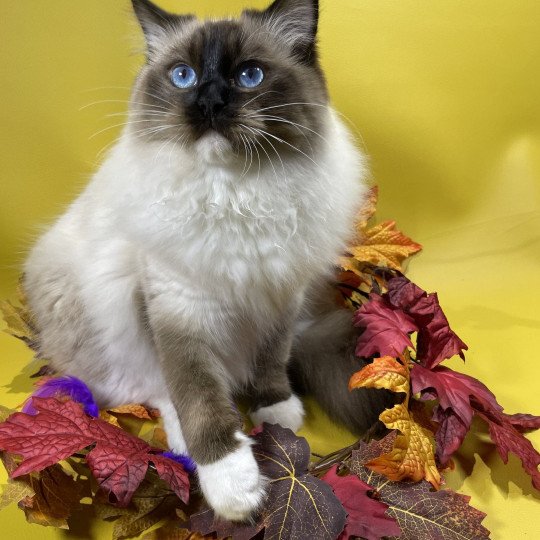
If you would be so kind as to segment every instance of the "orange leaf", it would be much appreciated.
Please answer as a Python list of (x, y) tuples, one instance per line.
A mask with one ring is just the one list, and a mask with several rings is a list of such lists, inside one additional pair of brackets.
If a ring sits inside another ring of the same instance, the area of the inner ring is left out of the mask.
[(155, 410), (148, 409), (144, 406), (140, 404), (129, 404), (118, 407), (107, 409), (108, 412), (114, 414), (130, 415), (137, 418), (147, 420), (152, 420), (159, 417), (159, 413)]
[(418, 252), (422, 249), (421, 245), (416, 243), (395, 228), (395, 221), (386, 221), (365, 231), (363, 241), (361, 245), (349, 248), (349, 253), (356, 259), (361, 262), (367, 262), (401, 271), (403, 261), (412, 255)]
[(105, 421), (119, 428), (121, 427), (119, 423), (117, 418), (109, 413), (108, 411), (104, 410), (100, 410), (99, 415), (100, 418)]
[(369, 388), (386, 389), (395, 392), (402, 392), (408, 395), (410, 390), (408, 369), (405, 366), (397, 361), (392, 357), (386, 356), (381, 358), (376, 358), (373, 362), (354, 374), (349, 381), (349, 390), (356, 388)]
[(424, 478), (436, 488), (440, 487), (441, 479), (435, 463), (433, 448), (433, 434), (414, 421), (413, 415), (402, 403), (391, 408), (384, 411), (379, 418), (389, 429), (397, 429), (402, 433), (396, 439), (394, 447), (389, 453), (378, 457), (366, 464), (371, 469), (385, 475), (393, 481), (400, 481), (404, 479), (410, 479), (417, 482)]
[(351, 377), (349, 384), (349, 389), (360, 388), (370, 388), (385, 389), (395, 392), (402, 392), (407, 395), (404, 402), (382, 412), (379, 418), (389, 429), (397, 430), (401, 433), (396, 438), (393, 449), (389, 452), (378, 457), (366, 464), (370, 468), (386, 476), (393, 481), (408, 479), (418, 481), (424, 478), (436, 488), (440, 487), (441, 479), (435, 463), (433, 439), (433, 434), (415, 421), (412, 413), (408, 409), (408, 405), (410, 393), (410, 379), (408, 367), (391, 357), (377, 358)]
[(366, 201), (359, 213), (357, 220), (357, 230), (362, 234), (367, 225), (369, 221), (375, 214), (378, 200), (378, 186), (374, 186), (370, 188), (367, 196)]

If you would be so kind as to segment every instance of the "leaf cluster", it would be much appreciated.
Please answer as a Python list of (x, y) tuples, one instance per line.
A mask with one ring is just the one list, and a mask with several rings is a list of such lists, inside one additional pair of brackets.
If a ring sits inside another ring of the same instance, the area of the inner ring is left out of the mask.
[[(474, 414), (487, 422), (492, 439), (505, 461), (510, 451), (519, 455), (536, 488), (540, 488), (539, 455), (521, 433), (540, 427), (540, 417), (525, 414), (507, 415), (486, 386), (473, 378), (440, 365), (446, 359), (463, 354), (467, 347), (449, 326), (436, 294), (428, 294), (403, 276), (403, 264), (422, 247), (397, 230), (393, 221), (370, 226), (378, 195), (375, 187), (357, 221), (357, 239), (342, 259), (336, 290), (340, 301), (354, 310), (353, 323), (363, 330), (356, 345), (356, 354), (371, 361), (350, 379), (351, 392), (358, 388), (381, 388), (397, 393), (396, 405), (379, 415), (389, 432), (382, 440), (362, 440), (314, 463), (306, 440), (279, 426), (265, 425), (253, 435), (255, 456), (263, 474), (268, 478), (268, 497), (260, 513), (249, 525), (220, 521), (205, 504), (183, 466), (161, 454), (167, 448), (165, 432), (157, 425), (142, 440), (125, 430), (130, 420), (156, 423), (159, 413), (136, 403), (101, 411), (99, 419), (87, 416), (81, 406), (65, 396), (33, 400), (36, 416), (0, 409), (0, 450), (10, 478), (1, 495), (0, 508), (16, 501), (29, 522), (68, 529), (70, 518), (86, 498), (98, 518), (113, 522), (114, 540), (144, 534), (146, 540), (200, 540), (205, 538), (331, 540), (395, 538), (408, 539), (489, 539), (489, 532), (480, 524), (486, 515), (470, 506), (468, 497), (440, 488), (443, 482), (439, 470), (448, 463), (469, 430)], [(7, 331), (39, 351), (39, 339), (21, 289), (18, 305), (3, 302), (0, 307), (9, 326)], [(53, 375), (46, 366), (36, 376)], [(435, 402), (430, 414), (425, 406), (428, 401)]]

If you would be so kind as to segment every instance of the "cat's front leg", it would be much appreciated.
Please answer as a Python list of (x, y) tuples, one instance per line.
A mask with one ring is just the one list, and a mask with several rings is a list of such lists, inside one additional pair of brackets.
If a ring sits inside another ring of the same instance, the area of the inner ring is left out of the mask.
[(287, 370), (289, 361), (293, 337), (293, 323), (297, 310), (292, 307), (289, 311), (263, 338), (258, 353), (252, 385), (248, 393), (252, 403), (250, 413), (250, 417), (256, 426), (266, 422), (272, 424), (278, 424), (296, 431), (302, 426), (304, 415), (304, 410), (302, 402), (292, 391)]
[[(252, 452), (250, 439), (241, 431), (241, 419), (233, 404), (229, 387), (222, 365), (217, 354), (204, 338), (204, 333), (198, 333), (181, 322), (182, 318), (176, 311), (164, 309), (164, 305), (170, 304), (170, 292), (166, 301), (162, 302), (155, 296), (149, 304), (149, 318), (156, 345), (160, 356), (168, 393), (178, 416), (189, 455), (195, 461), (201, 489), (207, 501), (218, 515), (230, 520), (244, 521), (257, 511), (264, 499), (265, 493), (265, 479), (260, 473)], [(174, 438), (174, 434), (169, 433), (167, 437)]]

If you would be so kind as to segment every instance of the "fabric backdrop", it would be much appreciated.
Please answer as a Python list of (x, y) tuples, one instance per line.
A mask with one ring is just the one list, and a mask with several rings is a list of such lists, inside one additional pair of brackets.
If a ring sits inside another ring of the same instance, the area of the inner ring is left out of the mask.
[[(380, 186), (379, 219), (395, 218), (400, 228), (426, 248), (411, 262), (409, 276), (425, 289), (438, 292), (452, 326), (470, 347), (466, 364), (453, 360), (451, 366), (479, 378), (491, 388), (508, 412), (540, 413), (539, 381), (540, 371), (540, 105), (540, 2), (533, 0), (338, 0), (322, 0), (321, 51), (334, 105), (358, 131), (358, 142), (370, 156), (372, 180)], [(129, 13), (129, 0), (78, 2), (71, 0), (0, 0), (1, 116), (0, 297), (12, 296), (23, 256), (41, 226), (51, 221), (80, 190), (100, 161), (100, 151), (119, 135), (118, 117), (106, 115), (124, 111), (129, 86), (143, 58), (136, 51), (140, 36)], [(538, 538), (540, 534), (539, 492), (534, 492), (516, 457), (505, 467), (488, 439), (482, 434), (469, 436), (448, 479), (449, 486), (472, 496), (471, 504), (488, 513), (485, 523), (496, 539)], [(32, 389), (26, 376), (19, 376), (31, 354), (9, 336), (1, 335), (0, 403), (16, 407)], [(346, 445), (352, 437), (334, 426), (312, 405), (303, 432), (319, 454)], [(67, 538), (62, 532), (25, 524), (23, 513), (12, 507), (0, 513), (1, 537), (26, 539)], [(212, 16), (238, 12), (244, 3), (239, 0), (161, 0), (163, 8)], [(69, 538), (108, 538), (103, 525), (88, 524), (82, 519)], [(540, 448), (539, 433), (529, 437)], [(260, 7), (266, 2), (251, 0), (250, 5)]]

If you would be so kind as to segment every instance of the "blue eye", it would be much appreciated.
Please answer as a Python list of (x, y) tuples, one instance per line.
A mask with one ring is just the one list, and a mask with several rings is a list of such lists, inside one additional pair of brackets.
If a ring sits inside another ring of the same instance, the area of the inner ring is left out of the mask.
[(180, 64), (172, 69), (171, 74), (171, 81), (176, 87), (184, 89), (194, 87), (197, 83), (197, 76), (193, 68), (185, 64)]
[(246, 64), (240, 67), (237, 72), (236, 81), (239, 86), (247, 88), (254, 88), (258, 86), (263, 82), (264, 78), (264, 72), (262, 68), (256, 64), (250, 63), (251, 64)]

